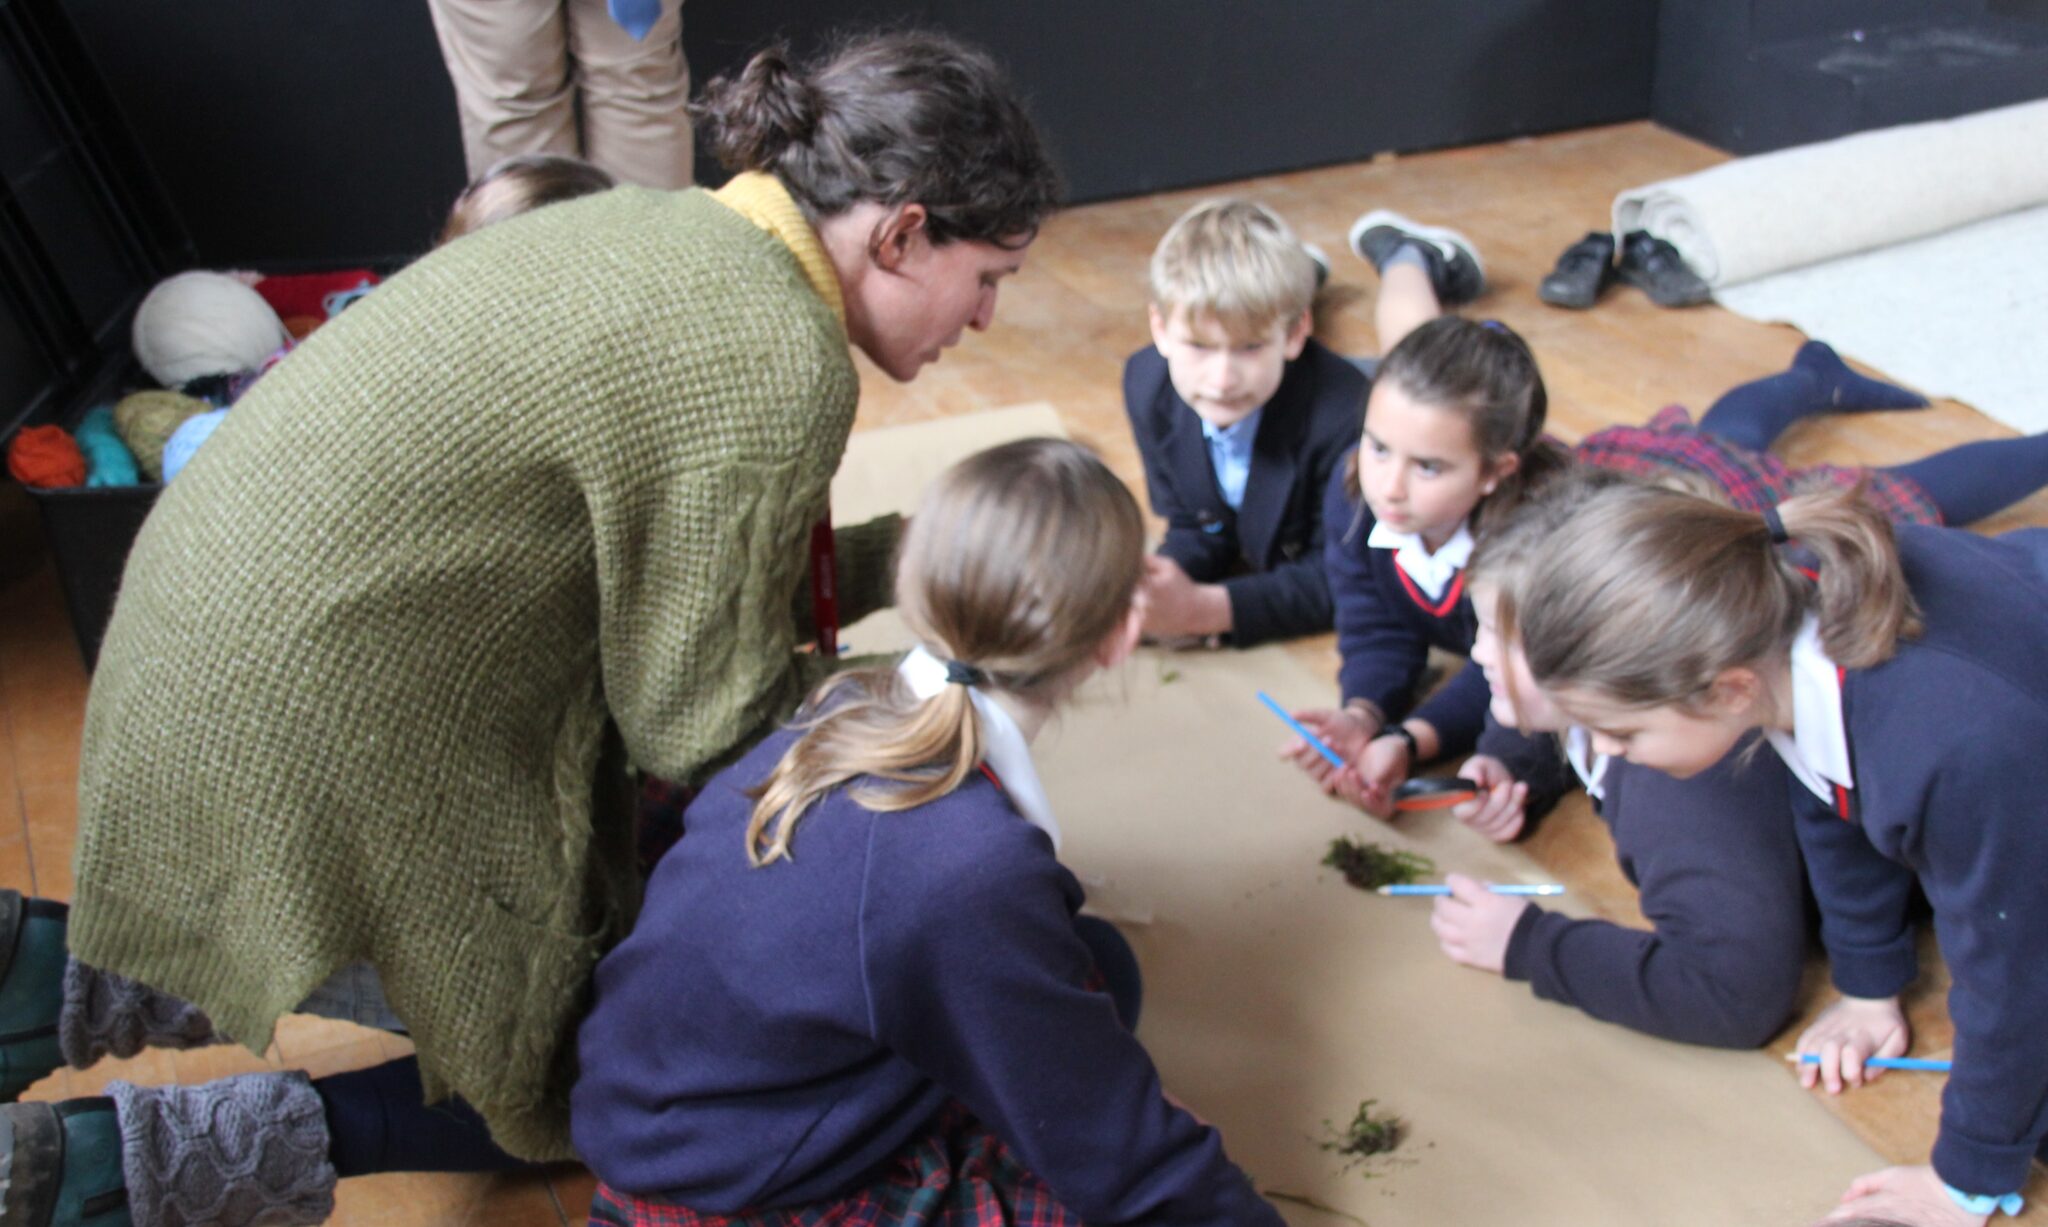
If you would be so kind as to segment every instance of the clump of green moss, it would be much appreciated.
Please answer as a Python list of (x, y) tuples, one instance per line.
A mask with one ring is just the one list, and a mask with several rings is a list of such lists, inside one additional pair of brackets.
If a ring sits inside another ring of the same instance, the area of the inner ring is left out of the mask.
[(1367, 1100), (1360, 1105), (1354, 1118), (1347, 1128), (1339, 1132), (1328, 1120), (1324, 1124), (1332, 1137), (1320, 1145), (1323, 1150), (1343, 1155), (1356, 1161), (1393, 1151), (1401, 1144), (1407, 1133), (1407, 1123), (1397, 1116), (1372, 1112), (1377, 1100)]
[(1370, 891), (1389, 885), (1407, 884), (1435, 872), (1434, 863), (1429, 858), (1407, 851), (1390, 851), (1377, 844), (1340, 837), (1333, 840), (1321, 864), (1341, 871), (1348, 883), (1359, 889)]

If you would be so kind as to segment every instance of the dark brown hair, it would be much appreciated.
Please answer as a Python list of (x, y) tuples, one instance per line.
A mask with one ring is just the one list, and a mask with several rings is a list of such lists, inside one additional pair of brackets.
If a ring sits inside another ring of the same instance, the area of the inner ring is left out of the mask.
[(1033, 235), (1058, 202), (1060, 182), (1040, 136), (1004, 74), (987, 55), (939, 34), (899, 31), (848, 37), (810, 63), (794, 65), (786, 48), (777, 44), (755, 55), (738, 75), (713, 79), (693, 107), (723, 165), (733, 170), (775, 174), (815, 224), (865, 201), (887, 205), (920, 204), (928, 211), (927, 234), (935, 245), (965, 239), (1013, 246)]
[[(1501, 478), (1472, 514), (1475, 538), (1504, 520), (1527, 494), (1572, 464), (1567, 450), (1542, 434), (1547, 414), (1547, 392), (1533, 353), (1517, 333), (1496, 321), (1479, 322), (1446, 314), (1413, 329), (1384, 357), (1373, 379), (1393, 383), (1415, 402), (1462, 415), (1470, 425), (1475, 449), (1488, 464), (1509, 453), (1521, 457), (1517, 470)], [(1346, 486), (1354, 498), (1361, 498), (1356, 452), (1347, 466)]]

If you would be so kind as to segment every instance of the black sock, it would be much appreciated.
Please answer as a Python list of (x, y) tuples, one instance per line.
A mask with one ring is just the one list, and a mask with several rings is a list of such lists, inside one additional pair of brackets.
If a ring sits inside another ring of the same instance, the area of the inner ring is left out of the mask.
[(416, 1057), (408, 1057), (363, 1070), (321, 1079), (312, 1084), (324, 1106), (331, 1140), (330, 1158), (340, 1178), (388, 1172), (489, 1172), (529, 1166), (495, 1146), (481, 1117), (467, 1104), (455, 1099), (426, 1106)]

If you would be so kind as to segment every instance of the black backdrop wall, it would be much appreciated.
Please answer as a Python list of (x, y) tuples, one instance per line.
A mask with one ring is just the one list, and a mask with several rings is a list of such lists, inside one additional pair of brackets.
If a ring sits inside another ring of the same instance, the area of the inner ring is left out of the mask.
[[(1437, 147), (1647, 115), (1657, 6), (1641, 0), (962, 0), (922, 3), (692, 0), (684, 9), (685, 44), (698, 81), (736, 64), (770, 36), (810, 47), (827, 27), (895, 21), (935, 25), (992, 48), (1032, 97), (1078, 200), (1097, 199), (1364, 157), (1380, 150)], [(354, 261), (419, 251), (464, 177), (452, 98), (423, 0), (213, 0), (200, 4), (139, 4), (132, 0), (60, 0), (112, 91), (202, 266)]]

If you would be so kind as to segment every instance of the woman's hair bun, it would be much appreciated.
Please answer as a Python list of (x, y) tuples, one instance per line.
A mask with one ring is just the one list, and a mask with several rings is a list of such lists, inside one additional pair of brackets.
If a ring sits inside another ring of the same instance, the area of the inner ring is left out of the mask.
[(771, 171), (785, 149), (810, 142), (819, 122), (823, 100), (815, 87), (791, 62), (786, 47), (778, 44), (756, 54), (737, 77), (720, 77), (707, 85), (701, 99), (692, 108), (700, 120), (708, 121), (716, 154), (722, 163), (737, 170)]

